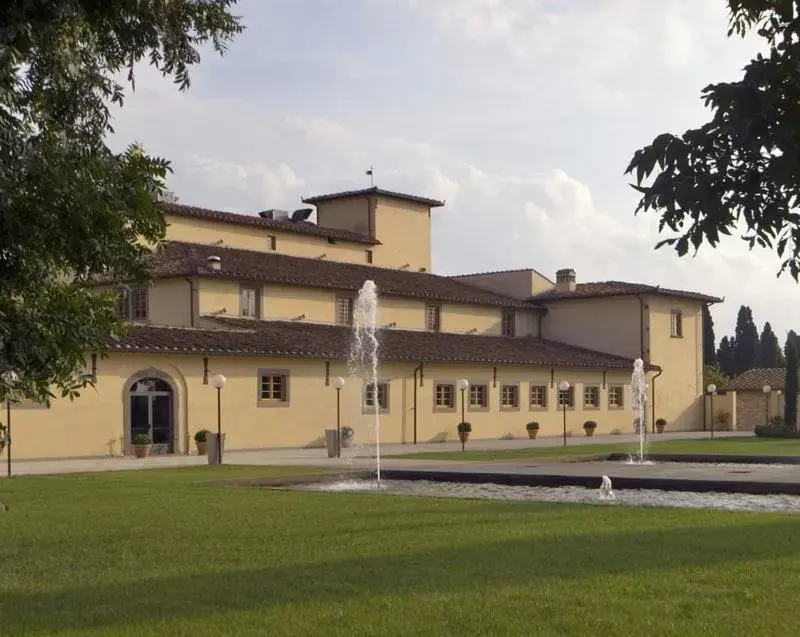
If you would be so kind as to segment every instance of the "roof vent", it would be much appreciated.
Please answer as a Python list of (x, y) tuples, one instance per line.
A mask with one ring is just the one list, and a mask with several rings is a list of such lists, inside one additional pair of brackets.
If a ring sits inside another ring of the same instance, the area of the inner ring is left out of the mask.
[(289, 220), (290, 215), (289, 211), (285, 210), (277, 209), (268, 209), (270, 210), (265, 210), (258, 213), (260, 218), (269, 220), (280, 221), (285, 221)]
[(294, 211), (291, 215), (290, 220), (294, 222), (299, 222), (306, 221), (310, 216), (314, 210), (313, 208), (302, 208)]
[(560, 292), (574, 292), (576, 288), (576, 274), (574, 269), (568, 268), (561, 269), (556, 272), (556, 289)]
[(221, 259), (219, 256), (211, 255), (206, 258), (207, 265), (213, 270), (218, 272), (221, 268)]

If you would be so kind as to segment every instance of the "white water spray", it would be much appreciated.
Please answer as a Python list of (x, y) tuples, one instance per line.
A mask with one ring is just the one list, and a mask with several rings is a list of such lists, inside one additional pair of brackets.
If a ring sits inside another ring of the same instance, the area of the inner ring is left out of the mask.
[(645, 450), (646, 428), (645, 418), (647, 395), (647, 386), (644, 368), (644, 364), (642, 358), (637, 358), (634, 362), (634, 367), (631, 380), (632, 394), (632, 407), (635, 417), (634, 421), (637, 425), (639, 437), (639, 449), (638, 462), (642, 464), (645, 460)]
[(601, 500), (606, 501), (612, 501), (616, 499), (616, 497), (613, 491), (611, 479), (607, 476), (603, 474), (601, 481), (601, 485), (599, 489), (599, 495)]
[(378, 342), (377, 338), (378, 304), (377, 288), (373, 281), (366, 280), (359, 292), (355, 303), (353, 319), (353, 337), (349, 363), (350, 371), (366, 382), (372, 389), (372, 395), (374, 410), (374, 428), (376, 445), (377, 473), (377, 483), (380, 488), (381, 480), (380, 440), (380, 403), (378, 393)]

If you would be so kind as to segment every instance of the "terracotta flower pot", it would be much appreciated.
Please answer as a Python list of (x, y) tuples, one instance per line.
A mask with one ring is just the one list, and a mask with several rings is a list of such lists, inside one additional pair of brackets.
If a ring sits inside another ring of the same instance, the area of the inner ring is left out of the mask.
[(537, 439), (538, 429), (528, 429), (527, 431), (529, 439)]
[(656, 423), (656, 430), (658, 434), (662, 434), (663, 433), (665, 429), (665, 425), (663, 424)]
[(205, 441), (196, 441), (196, 444), (198, 455), (201, 456), (207, 455), (207, 447), (208, 443)]
[(136, 458), (144, 458), (149, 456), (152, 447), (151, 443), (147, 445), (133, 445), (134, 454)]
[(586, 428), (584, 429), (586, 437), (593, 437), (595, 430), (594, 428)]
[(463, 443), (467, 442), (469, 438), (470, 432), (458, 432), (459, 441)]

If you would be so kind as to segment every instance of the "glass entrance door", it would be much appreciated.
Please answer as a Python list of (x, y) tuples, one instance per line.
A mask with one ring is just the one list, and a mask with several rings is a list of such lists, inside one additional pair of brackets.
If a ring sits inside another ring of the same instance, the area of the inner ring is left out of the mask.
[(148, 378), (136, 382), (131, 389), (130, 400), (130, 441), (138, 434), (148, 434), (154, 442), (150, 454), (174, 453), (174, 430), (172, 402), (173, 398), (171, 389), (168, 383), (160, 379), (154, 378)]

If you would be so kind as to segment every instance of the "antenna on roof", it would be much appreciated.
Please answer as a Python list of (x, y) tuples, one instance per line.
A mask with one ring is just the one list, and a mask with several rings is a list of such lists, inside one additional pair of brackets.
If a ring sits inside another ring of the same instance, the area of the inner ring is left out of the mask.
[(371, 165), (369, 169), (365, 171), (365, 174), (369, 176), (370, 178), (371, 187), (374, 187), (374, 169), (372, 165)]

